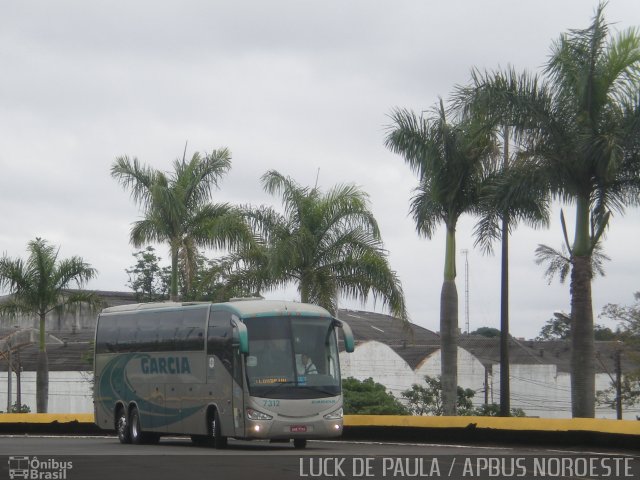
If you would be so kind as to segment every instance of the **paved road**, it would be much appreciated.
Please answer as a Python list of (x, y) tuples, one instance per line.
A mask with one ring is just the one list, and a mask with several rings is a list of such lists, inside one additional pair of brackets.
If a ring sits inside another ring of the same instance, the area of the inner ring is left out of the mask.
[[(536, 458), (605, 458), (608, 464), (596, 463), (598, 477), (604, 471), (609, 478), (624, 478), (627, 471), (640, 480), (640, 454), (602, 448), (564, 449), (524, 446), (489, 446), (341, 441), (310, 441), (306, 450), (296, 450), (290, 445), (255, 442), (230, 441), (227, 449), (222, 451), (193, 445), (189, 439), (176, 437), (163, 438), (158, 445), (121, 445), (115, 437), (39, 436), (8, 436), (0, 436), (0, 480), (8, 479), (11, 467), (15, 476), (29, 462), (28, 467), (39, 472), (25, 478), (58, 478), (62, 480), (139, 479), (246, 479), (310, 480), (305, 477), (336, 478), (355, 478), (359, 472), (362, 478), (406, 478), (410, 477), (461, 478), (463, 466), (471, 466), (464, 478), (490, 479), (516, 477), (525, 464), (518, 463), (523, 456), (529, 462)], [(545, 466), (548, 475), (531, 476), (531, 466), (527, 465), (527, 478), (586, 478), (576, 468), (589, 467), (586, 459), (583, 463), (562, 465), (560, 461)], [(368, 457), (371, 469), (366, 471)], [(491, 471), (491, 461), (497, 470)], [(625, 470), (627, 463), (632, 470)]]

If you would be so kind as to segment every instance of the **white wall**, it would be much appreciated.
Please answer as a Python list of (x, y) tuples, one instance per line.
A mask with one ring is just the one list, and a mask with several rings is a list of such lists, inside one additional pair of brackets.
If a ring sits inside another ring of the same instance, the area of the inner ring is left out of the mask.
[[(376, 382), (386, 386), (397, 398), (401, 399), (401, 392), (410, 388), (413, 383), (422, 384), (425, 375), (435, 377), (440, 375), (441, 358), (439, 350), (425, 358), (414, 372), (398, 354), (386, 345), (375, 341), (371, 341), (356, 346), (356, 351), (350, 354), (342, 351), (340, 358), (343, 378), (352, 377), (362, 380), (370, 377)], [(558, 373), (555, 364), (511, 364), (510, 369), (511, 407), (523, 409), (527, 416), (549, 418), (571, 418), (571, 398), (570, 377), (568, 373)], [(483, 404), (484, 398), (485, 368), (477, 358), (465, 349), (458, 348), (458, 385), (475, 390), (474, 405)], [(489, 403), (500, 403), (500, 365), (494, 365), (492, 375), (488, 375)], [(596, 390), (603, 390), (609, 388), (611, 380), (607, 374), (596, 374)], [(634, 420), (640, 415), (640, 405), (630, 408), (623, 407), (623, 419)], [(608, 407), (596, 407), (596, 417), (615, 419), (616, 415), (614, 410)]]
[[(539, 364), (537, 365), (510, 365), (510, 379), (511, 407), (523, 409), (527, 415), (545, 418), (571, 418), (571, 385), (569, 372), (557, 372), (556, 366), (551, 364)], [(603, 418), (616, 419), (616, 411), (606, 406), (596, 406), (596, 418)], [(596, 391), (609, 388), (612, 380), (607, 374), (599, 373), (596, 377)], [(500, 402), (500, 368), (497, 364), (494, 368), (494, 388), (496, 403)], [(632, 408), (623, 407), (623, 419), (636, 420), (636, 416), (640, 416), (640, 404)]]
[[(48, 413), (93, 413), (91, 382), (94, 372), (62, 372), (54, 371), (49, 373), (49, 390)], [(21, 372), (21, 403), (28, 405), (33, 413), (37, 412), (36, 403), (36, 372)], [(7, 372), (0, 372), (0, 411), (7, 411)], [(12, 404), (16, 402), (16, 395), (17, 383), (15, 374), (12, 374)]]
[[(459, 347), (457, 352), (458, 372), (458, 385), (464, 388), (472, 389), (475, 393), (473, 400), (473, 405), (479, 405), (484, 403), (485, 377), (485, 368), (481, 362), (473, 355), (463, 348)], [(423, 360), (417, 367), (416, 372), (418, 380), (416, 383), (424, 384), (424, 376), (437, 377), (441, 375), (441, 358), (440, 351), (438, 350)]]
[(401, 399), (401, 392), (410, 388), (413, 383), (418, 383), (421, 379), (394, 350), (385, 344), (375, 341), (371, 341), (358, 345), (353, 353), (340, 352), (340, 359), (342, 379), (352, 377), (360, 380), (364, 380), (370, 377), (376, 382), (385, 385), (397, 398)]

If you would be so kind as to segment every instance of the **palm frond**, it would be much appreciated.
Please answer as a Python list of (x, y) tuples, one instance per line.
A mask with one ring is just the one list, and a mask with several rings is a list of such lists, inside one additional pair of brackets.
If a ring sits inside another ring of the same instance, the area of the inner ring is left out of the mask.
[[(389, 269), (380, 238), (379, 227), (369, 207), (367, 194), (354, 185), (337, 185), (324, 194), (319, 188), (302, 187), (293, 180), (275, 171), (269, 171), (261, 178), (266, 191), (280, 196), (286, 211), (282, 215), (267, 207), (244, 208), (243, 213), (257, 238), (256, 247), (235, 252), (231, 257), (236, 266), (234, 272), (245, 285), (273, 288), (294, 282), (298, 284), (301, 299), (321, 305), (335, 313), (337, 295), (343, 292), (365, 300), (371, 295), (382, 300), (384, 304), (406, 319), (406, 309), (399, 281), (393, 272)], [(362, 271), (359, 277), (351, 273), (349, 279), (344, 275), (347, 270), (353, 271), (361, 264), (374, 265), (374, 258), (378, 259), (378, 268), (385, 266), (389, 272), (378, 271), (377, 276), (372, 274), (367, 279)]]
[(545, 271), (545, 276), (550, 284), (556, 275), (558, 275), (560, 282), (564, 283), (569, 274), (571, 266), (571, 260), (567, 254), (565, 247), (562, 245), (562, 251), (560, 252), (546, 245), (539, 244), (535, 251), (535, 261), (537, 265), (547, 264), (547, 267)]
[(130, 240), (133, 245), (138, 248), (150, 243), (160, 243), (169, 240), (169, 232), (164, 231), (166, 226), (161, 219), (156, 216), (153, 217), (137, 221), (133, 223), (130, 233)]
[(242, 213), (239, 209), (228, 204), (208, 204), (203, 206), (194, 212), (186, 229), (189, 235), (200, 244), (219, 249), (230, 248), (236, 248), (243, 245), (250, 245), (254, 243), (255, 239)]
[(141, 165), (137, 158), (130, 159), (127, 155), (118, 157), (111, 168), (111, 176), (118, 181), (125, 190), (131, 189), (131, 196), (135, 203), (144, 206), (148, 206), (150, 202), (150, 192), (152, 185), (157, 181), (158, 172), (150, 167), (146, 167)]

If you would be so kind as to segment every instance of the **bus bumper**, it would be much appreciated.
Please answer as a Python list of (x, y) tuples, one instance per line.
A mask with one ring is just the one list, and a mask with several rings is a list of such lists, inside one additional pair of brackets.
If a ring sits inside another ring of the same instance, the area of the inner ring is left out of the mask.
[(272, 420), (246, 420), (245, 429), (247, 438), (256, 439), (287, 439), (298, 438), (315, 439), (339, 437), (342, 433), (343, 429), (343, 419), (329, 420), (323, 419), (302, 421), (300, 418), (295, 421), (290, 420), (274, 419)]

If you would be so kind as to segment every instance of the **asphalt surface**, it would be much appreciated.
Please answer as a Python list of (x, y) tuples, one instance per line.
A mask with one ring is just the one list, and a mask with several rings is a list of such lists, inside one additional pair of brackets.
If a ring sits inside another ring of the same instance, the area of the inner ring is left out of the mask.
[[(217, 450), (192, 444), (188, 438), (172, 437), (162, 439), (158, 445), (123, 445), (113, 436), (46, 436), (0, 435), (0, 480), (11, 478), (30, 478), (72, 480), (127, 479), (243, 479), (248, 478), (280, 480), (318, 478), (474, 478), (482, 479), (523, 478), (640, 478), (640, 454), (627, 450), (618, 451), (601, 448), (558, 448), (523, 446), (458, 445), (418, 443), (388, 443), (364, 441), (309, 441), (306, 450), (295, 450), (292, 445), (258, 441), (252, 442), (230, 441), (227, 450)], [(538, 460), (543, 469), (533, 470), (533, 460)]]

